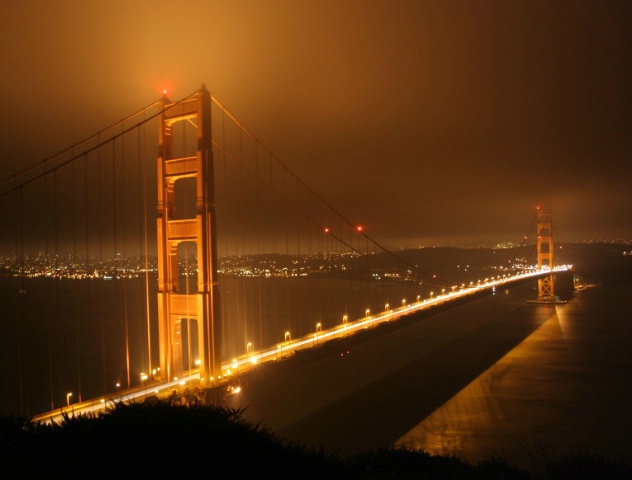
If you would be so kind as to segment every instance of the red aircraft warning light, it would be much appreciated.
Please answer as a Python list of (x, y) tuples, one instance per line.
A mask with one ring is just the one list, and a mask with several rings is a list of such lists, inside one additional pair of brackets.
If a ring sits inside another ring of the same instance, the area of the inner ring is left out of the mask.
[(361, 225), (358, 225), (356, 228), (356, 229), (358, 232), (362, 232), (364, 229), (365, 228)]

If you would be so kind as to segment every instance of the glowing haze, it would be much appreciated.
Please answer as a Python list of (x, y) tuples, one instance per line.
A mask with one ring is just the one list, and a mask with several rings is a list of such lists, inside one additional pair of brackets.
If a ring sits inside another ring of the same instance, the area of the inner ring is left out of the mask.
[(632, 236), (632, 184), (630, 180), (632, 144), (632, 70), (630, 65), (632, 4), (624, 1), (373, 1), (136, 1), (89, 2), (72, 0), (3, 2), (0, 53), (2, 59), (0, 177), (5, 177), (89, 135), (160, 97), (165, 89), (173, 100), (198, 90), (202, 83), (262, 142), (320, 194), (382, 242), (398, 246), (519, 241), (529, 228), (536, 203), (551, 208), (560, 241)]

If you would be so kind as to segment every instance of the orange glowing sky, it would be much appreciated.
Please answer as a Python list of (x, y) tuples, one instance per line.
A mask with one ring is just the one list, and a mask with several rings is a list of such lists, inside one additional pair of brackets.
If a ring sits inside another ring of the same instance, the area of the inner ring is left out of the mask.
[(360, 0), (134, 1), (27, 0), (1, 4), (0, 58), (2, 62), (0, 175), (1, 179), (93, 133), (160, 97), (164, 88), (174, 100), (193, 92), (202, 84), (285, 163), (340, 211), (366, 225), (374, 237), (396, 245), (519, 241), (528, 228), (536, 203), (551, 207), (561, 241), (632, 236), (632, 65), (632, 3), (624, 1), (542, 0), (489, 1)]

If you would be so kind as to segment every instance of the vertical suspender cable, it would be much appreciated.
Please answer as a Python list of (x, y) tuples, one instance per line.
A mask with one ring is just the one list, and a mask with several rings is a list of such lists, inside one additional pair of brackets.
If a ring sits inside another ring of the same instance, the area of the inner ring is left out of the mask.
[[(54, 408), (53, 372), (52, 337), (52, 318), (51, 320), (52, 313), (50, 308), (46, 308), (47, 326), (48, 348), (48, 366), (49, 382), (50, 406), (51, 412)], [(48, 233), (49, 217), (48, 186), (48, 178), (47, 176), (45, 181), (46, 189), (45, 196), (46, 202), (45, 200), (46, 216), (45, 214), (46, 231)], [(46, 232), (45, 238), (45, 248), (47, 261), (50, 261), (49, 236)], [(47, 171), (47, 166), (45, 166), (45, 167)]]
[[(79, 319), (78, 304), (79, 298), (78, 289), (74, 289), (74, 293), (75, 335), (76, 369), (77, 377), (78, 401), (82, 402), (81, 368), (80, 366), (79, 331)], [(77, 203), (76, 199), (77, 195), (76, 172), (76, 162), (72, 162), (72, 193), (73, 215), (72, 221), (73, 223), (73, 263), (75, 264), (74, 271), (76, 274), (77, 254)]]
[[(115, 319), (119, 319), (118, 312), (118, 293), (120, 280), (119, 277), (119, 260), (117, 238), (118, 240), (117, 229), (117, 209), (116, 180), (116, 139), (112, 139), (112, 199), (113, 217), (112, 221), (114, 237), (113, 241), (114, 249), (114, 270), (113, 274), (114, 288)], [(120, 358), (118, 354), (118, 338), (116, 338), (117, 342), (117, 371), (120, 376)], [(127, 388), (130, 387), (129, 382), (128, 381)]]
[[(292, 319), (290, 305), (290, 293), (289, 280), (287, 266), (286, 269), (283, 282), (285, 289), (285, 305), (287, 325), (288, 331), (292, 332), (292, 325), (291, 323)], [(285, 213), (283, 218), (285, 229), (285, 264), (287, 265), (289, 258), (289, 226), (288, 211), (284, 209)], [(287, 192), (286, 173), (284, 170), (282, 173), (282, 184), (283, 198), (288, 198)], [(298, 333), (295, 329), (295, 337)]]
[[(126, 174), (125, 169), (125, 137), (121, 136), (121, 196), (122, 204), (121, 208), (122, 222), (122, 233), (123, 237), (122, 241), (123, 245), (122, 251), (123, 271), (124, 274), (122, 279), (124, 300), (124, 315), (125, 337), (125, 354), (127, 381), (128, 389), (131, 385), (130, 370), (129, 330), (128, 299), (128, 288), (126, 247), (127, 233), (126, 222), (127, 218), (126, 203), (125, 178)], [(123, 124), (121, 124), (121, 131), (125, 130)]]
[[(103, 233), (102, 226), (103, 220), (102, 201), (101, 203), (102, 194), (101, 147), (97, 151), (97, 180), (98, 184), (97, 189), (98, 208), (97, 217), (98, 243), (99, 254), (98, 265), (103, 271)], [(108, 393), (107, 382), (107, 371), (106, 350), (105, 331), (104, 294), (102, 294), (99, 301), (101, 340), (102, 378), (103, 382), (103, 393)], [(99, 145), (100, 143), (100, 134), (97, 139)]]
[[(239, 182), (236, 181), (239, 191), (243, 191), (242, 199), (238, 204), (241, 221), (241, 253), (245, 262), (246, 254), (246, 225), (247, 223), (245, 209), (245, 199), (247, 202), (245, 179), (243, 173), (243, 168), (238, 171), (240, 175)], [(248, 351), (247, 343), (249, 340), (251, 328), (249, 324), (251, 316), (247, 308), (247, 292), (248, 278), (243, 275), (241, 282), (241, 297), (243, 302), (242, 309), (242, 319), (244, 325), (243, 329), (244, 333), (243, 337), (239, 337), (241, 344), (239, 347), (239, 353), (245, 345)], [(239, 135), (239, 158), (243, 158), (243, 150), (241, 129), (238, 129)]]
[[(58, 197), (57, 193), (58, 177), (58, 170), (55, 168), (53, 176), (54, 181), (53, 196), (54, 228), (54, 269), (55, 273), (54, 277), (55, 287), (55, 311), (56, 313), (55, 318), (57, 319), (58, 325), (61, 325), (60, 304), (60, 286), (59, 263), (58, 247), (59, 249), (58, 226)], [(59, 362), (59, 354), (58, 356), (58, 364)], [(61, 368), (57, 370), (61, 372)], [(59, 378), (58, 383), (59, 385)]]
[[(256, 206), (258, 213), (256, 217), (258, 222), (257, 230), (260, 234), (257, 236), (258, 252), (260, 256), (263, 252), (262, 247), (262, 237), (268, 233), (263, 230), (263, 216), (264, 210), (262, 206), (261, 191), (261, 186), (260, 182), (256, 182)], [(259, 337), (258, 342), (259, 348), (264, 348), (263, 303), (263, 297), (262, 286), (263, 279), (260, 271), (256, 278), (258, 291), (259, 329)], [(255, 171), (259, 177), (259, 163), (258, 148), (258, 144), (255, 142)]]
[[(225, 239), (223, 243), (224, 259), (227, 259), (228, 240), (227, 224), (229, 217), (226, 212), (226, 203), (227, 195), (226, 180), (227, 176), (226, 169), (226, 151), (225, 149), (226, 141), (225, 113), (222, 109), (222, 119), (221, 123), (222, 133), (222, 144), (224, 148), (222, 148), (222, 180), (221, 185), (223, 186), (224, 200), (224, 216), (223, 225), (225, 231), (223, 235)], [(222, 324), (222, 333), (221, 344), (223, 353), (228, 351), (228, 345), (227, 335), (228, 329), (229, 299), (228, 295), (229, 291), (227, 285), (223, 285), (221, 290), (222, 306), (221, 310)]]
[[(278, 325), (279, 321), (281, 321), (279, 313), (281, 308), (280, 305), (279, 295), (276, 294), (276, 288), (273, 297), (272, 315), (275, 320), (275, 331), (279, 330)], [(270, 220), (270, 223), (272, 227), (272, 252), (277, 253), (277, 229), (278, 217), (272, 213)], [(274, 186), (274, 174), (272, 166), (272, 158), (269, 153), (268, 159), (270, 178), (270, 185)], [(278, 333), (283, 336), (284, 332), (287, 327), (286, 323), (283, 321), (281, 323), (285, 330)], [(271, 201), (271, 213), (274, 212), (274, 201)], [(283, 280), (279, 279), (279, 283), (280, 285)], [(278, 266), (277, 267), (277, 273), (278, 271)]]
[[(85, 251), (86, 261), (85, 274), (86, 272), (85, 278), (87, 281), (91, 273), (91, 268), (89, 244), (89, 236), (88, 213), (89, 208), (88, 201), (88, 159), (86, 153), (83, 158), (84, 160), (84, 207)], [(92, 283), (88, 280), (87, 287), (87, 298), (85, 311), (91, 310), (91, 287)]]
[(143, 208), (141, 229), (143, 236), (143, 240), (144, 248), (140, 249), (143, 253), (145, 274), (144, 276), (145, 284), (145, 308), (144, 306), (147, 332), (146, 344), (147, 350), (147, 366), (148, 372), (152, 372), (151, 328), (150, 316), (149, 285), (148, 245), (147, 195), (147, 188), (146, 167), (145, 162), (142, 162), (142, 153), (144, 153), (146, 128), (145, 125), (145, 114), (143, 111), (143, 118), (142, 143), (141, 140), (141, 133), (139, 129), (138, 134), (138, 144), (139, 180), (140, 183), (142, 176), (142, 186), (138, 186), (142, 196), (139, 203)]
[[(296, 236), (297, 249), (296, 254), (292, 255), (299, 263), (294, 267), (299, 270), (295, 274), (300, 274), (301, 260), (301, 255), (302, 251), (301, 246), (301, 229), (302, 231), (301, 223), (302, 225), (301, 218), (297, 218), (295, 226), (295, 232), (291, 232)], [(303, 311), (304, 304), (303, 295), (292, 295), (297, 299), (298, 324), (302, 326), (304, 324)], [(300, 205), (300, 197), (299, 186), (294, 180), (295, 190), (295, 201), (297, 205)], [(288, 215), (294, 212), (289, 210)], [(308, 331), (313, 327), (309, 326)], [(301, 278), (299, 275), (297, 280)]]
[(18, 246), (16, 243), (16, 257), (19, 257), (20, 286), (19, 293), (19, 302), (17, 312), (16, 330), (17, 346), (17, 360), (19, 389), (19, 409), (20, 413), (24, 414), (24, 400), (23, 379), (22, 362), (21, 339), (21, 325), (23, 310), (23, 293), (25, 292), (24, 275), (24, 241), (23, 208), (23, 189), (21, 186), (18, 191), (18, 204), (19, 246), (19, 256), (18, 253)]

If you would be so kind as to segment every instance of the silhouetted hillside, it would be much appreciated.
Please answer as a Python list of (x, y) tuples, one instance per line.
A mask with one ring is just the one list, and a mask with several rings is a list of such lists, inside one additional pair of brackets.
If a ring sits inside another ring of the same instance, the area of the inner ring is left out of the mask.
[(428, 479), (517, 479), (545, 478), (566, 479), (597, 478), (631, 478), (632, 469), (623, 465), (612, 465), (588, 455), (549, 463), (549, 471), (540, 477), (510, 466), (500, 459), (486, 460), (474, 466), (454, 457), (433, 456), (419, 451), (387, 449), (346, 457), (310, 450), (300, 445), (285, 442), (260, 426), (249, 424), (241, 418), (240, 412), (216, 407), (197, 406), (187, 407), (158, 403), (146, 404), (119, 405), (102, 415), (68, 417), (59, 425), (45, 425), (10, 417), (0, 417), (0, 470), (3, 478), (136, 478), (211, 478), (339, 479), (423, 478)]

